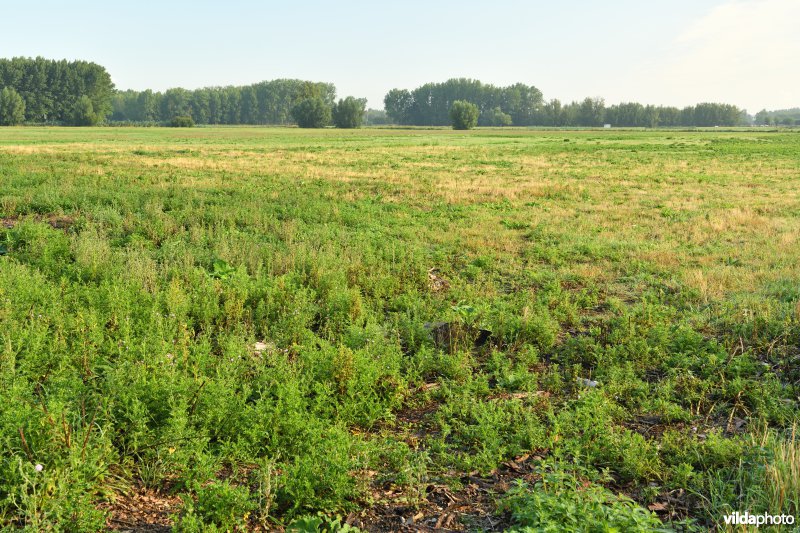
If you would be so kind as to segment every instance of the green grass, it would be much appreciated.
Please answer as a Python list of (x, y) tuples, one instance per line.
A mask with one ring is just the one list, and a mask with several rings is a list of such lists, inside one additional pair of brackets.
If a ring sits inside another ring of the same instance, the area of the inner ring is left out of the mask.
[[(596, 523), (653, 525), (650, 504), (667, 527), (713, 527), (728, 511), (797, 512), (796, 441), (789, 429), (797, 423), (800, 333), (800, 134), (768, 132), (448, 130), (316, 130), (248, 128), (132, 129), (3, 128), (0, 139), (0, 526), (89, 531), (113, 526), (115, 503), (144, 490), (184, 499), (172, 522), (183, 530), (341, 523), (339, 517), (369, 515), (383, 504), (432, 513), (426, 487), (447, 485), (461, 499), (467, 474), (489, 479), (505, 462), (526, 453), (538, 456), (535, 473), (506, 496), (501, 485), (494, 492), (496, 511), (509, 527), (545, 527), (577, 504)], [(425, 323), (450, 322), (448, 342), (438, 342)], [(548, 483), (555, 471), (563, 485), (534, 498), (529, 488)], [(488, 342), (472, 346), (479, 328), (493, 332)], [(462, 510), (462, 526), (476, 528), (469, 511)]]

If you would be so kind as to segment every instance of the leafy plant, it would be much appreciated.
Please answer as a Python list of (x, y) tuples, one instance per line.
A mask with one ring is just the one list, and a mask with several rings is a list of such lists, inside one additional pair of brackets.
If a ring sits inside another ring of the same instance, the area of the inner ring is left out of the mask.
[(451, 306), (451, 310), (463, 325), (471, 325), (479, 317), (479, 312), (477, 308), (464, 302), (459, 302), (458, 304)]
[[(540, 493), (536, 520), (570, 512), (608, 524), (644, 519), (618, 491), (646, 506), (677, 497), (699, 529), (718, 528), (724, 512), (777, 509), (796, 514), (796, 438), (800, 289), (793, 269), (796, 213), (790, 200), (764, 204), (763, 188), (792, 199), (800, 135), (777, 132), (594, 132), (395, 130), (389, 133), (211, 128), (188, 137), (163, 128), (117, 129), (0, 130), (0, 241), (6, 248), (0, 271), (0, 529), (93, 531), (104, 528), (110, 496), (135, 489), (182, 491), (188, 499), (177, 521), (184, 529), (282, 528), (298, 517), (348, 515), (376, 502), (396, 508), (428, 504), (431, 483), (461, 490), (465, 478), (509, 470), (520, 455), (550, 459), (571, 476), (556, 490), (543, 471), (529, 478), (528, 492)], [(331, 101), (330, 86), (288, 82), (263, 87), (265, 94), (284, 89), (285, 100), (268, 113), (287, 122), (290, 102), (317, 97)], [(186, 112), (188, 91), (164, 94), (170, 117)], [(531, 183), (531, 169), (547, 175)], [(142, 110), (154, 96), (143, 94)]]
[(231, 485), (227, 480), (197, 487), (194, 497), (190, 494), (183, 495), (183, 513), (177, 518), (175, 529), (179, 531), (191, 532), (198, 531), (206, 531), (210, 528), (220, 531), (230, 531), (246, 527), (249, 513), (254, 509), (247, 487)]
[(331, 518), (321, 513), (314, 515), (307, 515), (299, 517), (290, 523), (287, 527), (287, 532), (292, 533), (359, 533), (361, 530), (344, 522), (341, 517), (338, 516)]
[(541, 479), (532, 485), (519, 481), (500, 502), (499, 510), (510, 512), (514, 525), (509, 531), (528, 532), (539, 531), (594, 532), (624, 531), (643, 532), (666, 530), (660, 520), (651, 512), (643, 508), (627, 497), (615, 494), (589, 480), (576, 477), (575, 473), (551, 466), (540, 471)]
[(219, 259), (215, 259), (212, 263), (212, 270), (208, 275), (212, 278), (216, 279), (225, 280), (229, 278), (236, 270), (236, 268), (230, 265), (226, 261)]

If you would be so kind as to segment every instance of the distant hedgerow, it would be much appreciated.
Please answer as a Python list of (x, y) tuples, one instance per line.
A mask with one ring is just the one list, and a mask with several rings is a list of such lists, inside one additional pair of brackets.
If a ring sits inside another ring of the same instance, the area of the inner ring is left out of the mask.
[(176, 116), (171, 120), (170, 125), (172, 127), (192, 127), (195, 125), (194, 121), (191, 116), (183, 115), (181, 116)]

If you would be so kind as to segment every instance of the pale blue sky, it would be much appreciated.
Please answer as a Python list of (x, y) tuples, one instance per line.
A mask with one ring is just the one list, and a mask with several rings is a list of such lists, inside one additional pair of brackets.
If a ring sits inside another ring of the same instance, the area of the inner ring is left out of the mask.
[(175, 1), (124, 2), (87, 0), (66, 2), (1, 2), (0, 56), (37, 56), (91, 60), (106, 66), (119, 89), (135, 89), (240, 84), (285, 77), (335, 82), (339, 96), (367, 97), (371, 107), (382, 107), (382, 97), (392, 87), (412, 88), (428, 81), (441, 81), (451, 77), (470, 77), (501, 85), (519, 81), (540, 87), (546, 98), (575, 99), (600, 95), (610, 103), (633, 99), (647, 103), (682, 105), (709, 100), (731, 102), (754, 112), (761, 108), (800, 106), (800, 32), (796, 30), (800, 14), (800, 0), (564, 0), (560, 1), (478, 0), (410, 1), (377, 3), (342, 0), (337, 2)]

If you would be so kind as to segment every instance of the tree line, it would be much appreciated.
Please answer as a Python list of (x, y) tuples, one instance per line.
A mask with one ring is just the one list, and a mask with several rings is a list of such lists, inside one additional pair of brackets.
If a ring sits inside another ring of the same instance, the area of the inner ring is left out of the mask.
[(114, 92), (114, 84), (105, 68), (97, 64), (84, 61), (50, 60), (40, 57), (34, 58), (17, 57), (10, 59), (0, 59), (0, 123), (10, 125), (24, 122), (48, 124), (72, 124), (76, 125), (93, 124), (103, 121), (111, 110), (111, 98)]
[(112, 103), (113, 110), (111, 121), (167, 123), (178, 116), (189, 116), (197, 124), (261, 124), (284, 125), (295, 122), (291, 114), (292, 108), (304, 99), (320, 100), (327, 106), (333, 106), (336, 90), (334, 84), (291, 79), (278, 79), (244, 86), (209, 87), (192, 90), (173, 88), (163, 92), (127, 90), (115, 93)]
[[(0, 59), (0, 126), (24, 123), (91, 125), (107, 121), (118, 123), (183, 125), (204, 124), (298, 125), (302, 127), (359, 127), (362, 123), (431, 126), (455, 125), (459, 128), (490, 126), (598, 127), (607, 124), (625, 127), (702, 127), (747, 125), (754, 120), (736, 106), (718, 103), (703, 103), (682, 108), (648, 105), (632, 102), (607, 106), (601, 97), (564, 103), (557, 99), (545, 100), (541, 91), (534, 86), (521, 83), (501, 87), (466, 78), (451, 79), (441, 83), (427, 83), (413, 90), (393, 89), (384, 97), (385, 111), (366, 110), (366, 100), (350, 97), (337, 101), (334, 84), (293, 79), (280, 79), (243, 86), (209, 87), (193, 90), (174, 88), (162, 92), (125, 90), (117, 92), (105, 67), (86, 61), (50, 60), (39, 57)], [(800, 109), (780, 111), (761, 111), (754, 118), (757, 125), (800, 125)]]
[(504, 125), (505, 121), (520, 126), (535, 125), (537, 110), (542, 107), (543, 97), (541, 91), (535, 87), (519, 83), (506, 87), (499, 87), (471, 79), (452, 79), (442, 83), (428, 83), (411, 91), (404, 89), (392, 89), (384, 98), (386, 113), (398, 125), (439, 126), (449, 125), (451, 108), (454, 102), (459, 101), (469, 102), (478, 106), (480, 112), (478, 125)]
[(270, 124), (275, 125), (298, 124), (305, 127), (323, 127), (330, 124), (349, 128), (361, 126), (365, 114), (366, 100), (350, 97), (335, 102), (336, 90), (332, 83), (285, 79), (266, 81), (246, 86), (210, 87), (193, 90), (174, 88), (162, 92), (125, 90), (116, 91), (108, 73), (103, 66), (88, 62), (19, 57), (10, 59), (0, 59), (0, 125), (14, 125), (23, 123), (85, 126), (107, 122), (186, 126), (196, 124)]
[(762, 110), (757, 113), (754, 118), (754, 123), (757, 125), (776, 126), (780, 125), (787, 126), (800, 126), (800, 108), (791, 108), (793, 109), (776, 110), (772, 111)]
[(350, 97), (336, 101), (336, 89), (333, 84), (292, 79), (280, 79), (243, 86), (209, 87), (193, 90), (178, 88), (169, 89), (163, 92), (125, 90), (113, 95), (111, 120), (117, 122), (140, 123), (165, 123), (178, 126), (186, 126), (195, 124), (256, 125), (283, 125), (296, 124), (302, 127), (324, 127), (332, 124), (341, 128), (354, 128), (362, 125), (367, 100)]
[[(455, 125), (453, 112), (460, 117), (465, 112), (463, 102), (476, 106), (478, 114), (476, 124), (482, 126), (506, 126), (597, 127), (606, 124), (629, 127), (667, 127), (684, 126), (689, 127), (732, 126), (748, 124), (749, 120), (744, 111), (730, 104), (704, 103), (683, 108), (626, 103), (607, 106), (602, 98), (589, 98), (564, 104), (558, 99), (544, 100), (542, 92), (535, 87), (519, 83), (506, 87), (498, 87), (475, 80), (461, 78), (439, 83), (429, 83), (413, 90), (391, 89), (384, 98), (385, 112), (394, 123), (405, 125), (434, 126)], [(463, 121), (459, 121), (459, 128), (463, 127)]]

